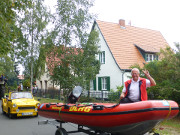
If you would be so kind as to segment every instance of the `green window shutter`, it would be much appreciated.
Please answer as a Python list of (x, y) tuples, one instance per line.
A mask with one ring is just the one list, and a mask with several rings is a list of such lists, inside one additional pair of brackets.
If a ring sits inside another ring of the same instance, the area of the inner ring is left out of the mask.
[(95, 91), (96, 89), (96, 77), (93, 81), (93, 87)]
[(107, 77), (107, 90), (110, 91), (110, 77)]
[(101, 81), (101, 77), (98, 77), (98, 90), (102, 90)]

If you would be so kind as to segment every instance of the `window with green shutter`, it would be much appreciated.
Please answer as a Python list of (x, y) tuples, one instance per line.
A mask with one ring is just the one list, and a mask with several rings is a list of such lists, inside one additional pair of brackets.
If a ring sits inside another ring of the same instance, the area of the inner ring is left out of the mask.
[(90, 80), (90, 90), (96, 90), (96, 77), (94, 80)]
[(145, 56), (145, 61), (150, 62), (151, 61), (158, 60), (158, 55), (157, 55), (153, 53), (146, 53)]
[(108, 90), (109, 92), (110, 88), (110, 77), (98, 77), (98, 90)]

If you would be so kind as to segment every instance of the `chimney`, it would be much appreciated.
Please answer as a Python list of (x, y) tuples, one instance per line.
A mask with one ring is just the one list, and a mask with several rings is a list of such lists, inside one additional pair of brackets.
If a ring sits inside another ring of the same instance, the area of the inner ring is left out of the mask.
[(125, 20), (121, 19), (119, 20), (119, 24), (121, 28), (125, 28)]

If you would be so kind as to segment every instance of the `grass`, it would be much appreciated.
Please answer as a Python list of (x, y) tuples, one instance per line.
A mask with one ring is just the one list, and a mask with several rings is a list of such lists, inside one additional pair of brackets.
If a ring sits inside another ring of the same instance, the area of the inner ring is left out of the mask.
[(176, 116), (175, 118), (169, 120), (165, 120), (155, 127), (155, 132), (159, 133), (161, 135), (180, 135), (180, 116)]
[(40, 103), (56, 103), (63, 102), (57, 99), (43, 98), (35, 97), (34, 96), (35, 100), (39, 100), (40, 98)]
[(169, 120), (165, 120), (164, 123), (163, 121), (161, 125), (164, 126), (171, 126), (180, 130), (180, 117), (176, 117), (174, 118)]

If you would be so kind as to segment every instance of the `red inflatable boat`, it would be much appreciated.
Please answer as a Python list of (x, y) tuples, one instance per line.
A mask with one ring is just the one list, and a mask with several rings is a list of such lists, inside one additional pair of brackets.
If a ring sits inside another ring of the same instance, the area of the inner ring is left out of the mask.
[[(134, 103), (122, 104), (99, 103), (81, 104), (74, 104), (52, 103), (44, 103), (39, 106), (38, 111), (41, 116), (54, 119), (60, 122), (69, 122), (85, 126), (96, 131), (100, 131), (108, 133), (112, 133), (125, 135), (129, 135), (131, 134), (136, 135), (140, 135), (145, 133), (149, 131), (158, 123), (166, 119), (170, 119), (174, 117), (178, 114), (179, 110), (178, 104), (176, 102), (168, 100), (151, 100), (147, 101), (143, 101)], [(64, 132), (62, 130), (62, 135)]]

